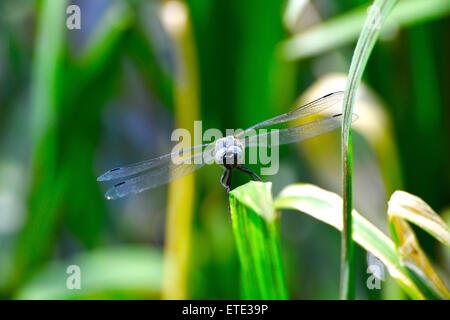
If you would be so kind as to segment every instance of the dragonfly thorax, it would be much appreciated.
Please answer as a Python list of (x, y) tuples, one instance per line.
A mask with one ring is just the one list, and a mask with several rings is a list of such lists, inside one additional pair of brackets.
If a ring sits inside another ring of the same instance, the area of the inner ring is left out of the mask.
[(226, 168), (232, 169), (238, 166), (243, 163), (244, 159), (244, 147), (242, 143), (237, 139), (233, 136), (228, 136), (217, 140), (215, 144), (214, 154), (216, 163), (222, 165)]

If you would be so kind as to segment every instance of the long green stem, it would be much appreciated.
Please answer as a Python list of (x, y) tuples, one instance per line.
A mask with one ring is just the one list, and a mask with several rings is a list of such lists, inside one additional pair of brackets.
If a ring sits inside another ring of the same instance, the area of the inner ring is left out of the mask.
[(22, 281), (48, 257), (53, 243), (53, 236), (58, 216), (57, 211), (58, 203), (61, 193), (61, 186), (56, 178), (58, 173), (58, 151), (57, 146), (58, 136), (57, 127), (61, 104), (61, 98), (60, 94), (62, 79), (62, 58), (66, 35), (64, 23), (64, 14), (66, 6), (66, 1), (43, 1), (40, 6), (35, 49), (32, 66), (30, 110), (32, 141), (32, 160), (30, 196), (29, 195), (27, 218), (18, 240), (14, 265), (14, 273), (10, 280), (13, 287), (18, 285)]
[[(162, 293), (162, 299), (189, 299), (188, 287), (189, 283), (189, 273), (192, 232), (192, 221), (194, 212), (195, 186), (194, 174), (170, 183), (168, 194), (168, 204), (166, 230), (166, 242), (164, 250), (164, 263)], [(177, 60), (180, 67), (176, 72), (174, 87), (174, 109), (177, 126), (187, 128), (191, 133), (194, 129), (193, 125), (199, 114), (198, 79), (198, 72), (196, 52), (193, 39), (189, 11), (184, 1), (172, 1), (164, 3), (163, 12), (163, 22), (169, 33), (177, 50)], [(177, 14), (183, 18), (178, 21), (173, 19)], [(187, 147), (190, 141), (183, 141)]]
[(352, 153), (351, 124), (354, 101), (357, 89), (361, 81), (362, 75), (371, 52), (378, 38), (379, 32), (389, 13), (395, 4), (397, 0), (375, 0), (368, 10), (368, 15), (358, 40), (352, 59), (347, 82), (344, 99), (344, 114), (341, 134), (342, 140), (342, 166), (343, 188), (343, 227), (341, 247), (341, 278), (340, 295), (341, 299), (354, 299), (355, 295), (355, 276), (354, 251), (354, 243), (352, 237)]

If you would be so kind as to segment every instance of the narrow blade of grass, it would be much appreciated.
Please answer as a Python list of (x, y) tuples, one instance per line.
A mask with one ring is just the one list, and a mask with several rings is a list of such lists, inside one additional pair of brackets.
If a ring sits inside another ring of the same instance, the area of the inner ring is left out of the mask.
[(354, 281), (355, 273), (352, 231), (352, 159), (352, 150), (351, 127), (353, 107), (357, 89), (360, 83), (366, 65), (372, 50), (378, 38), (379, 33), (389, 13), (392, 9), (396, 2), (395, 0), (375, 0), (368, 11), (368, 15), (365, 22), (354, 51), (350, 68), (344, 97), (343, 108), (343, 119), (341, 135), (342, 161), (343, 197), (344, 201), (343, 206), (343, 227), (341, 248), (341, 278), (340, 295), (341, 299), (353, 299), (355, 295)]
[(111, 55), (114, 51), (122, 39), (124, 34), (130, 27), (134, 21), (130, 7), (125, 3), (118, 2), (112, 4), (105, 13), (95, 30), (90, 36), (84, 49), (75, 61), (80, 70), (77, 70), (79, 74), (83, 75), (84, 81), (88, 81), (101, 70), (102, 70), (109, 60)]
[[(192, 221), (194, 212), (195, 194), (195, 176), (191, 174), (169, 184), (167, 204), (168, 202), (166, 230), (166, 242), (164, 250), (164, 274), (162, 292), (162, 299), (185, 299), (189, 298), (188, 284), (189, 286), (191, 244), (192, 236)], [(178, 126), (194, 132), (194, 121), (198, 119), (199, 109), (197, 57), (193, 39), (190, 15), (187, 6), (181, 1), (171, 1), (164, 4), (162, 8), (162, 22), (166, 28), (177, 51), (177, 62), (178, 68), (175, 73), (173, 93), (175, 120)], [(179, 15), (181, 23), (173, 20), (172, 15)], [(192, 141), (183, 141), (185, 147), (189, 147)]]
[(42, 1), (40, 8), (36, 45), (33, 59), (31, 83), (30, 113), (33, 151), (32, 170), (32, 180), (26, 221), (18, 240), (14, 265), (14, 274), (10, 277), (11, 286), (17, 285), (40, 265), (49, 255), (54, 239), (54, 233), (58, 218), (58, 204), (62, 190), (61, 184), (57, 181), (58, 139), (57, 124), (61, 106), (61, 98), (60, 94), (62, 83), (63, 50), (65, 43), (65, 10), (67, 1)]
[(273, 205), (271, 191), (271, 183), (251, 182), (237, 188), (230, 193), (231, 217), (232, 224), (242, 271), (242, 288), (243, 298), (248, 299), (288, 299), (288, 294), (286, 289), (283, 269), (280, 252), (278, 228), (278, 219)]

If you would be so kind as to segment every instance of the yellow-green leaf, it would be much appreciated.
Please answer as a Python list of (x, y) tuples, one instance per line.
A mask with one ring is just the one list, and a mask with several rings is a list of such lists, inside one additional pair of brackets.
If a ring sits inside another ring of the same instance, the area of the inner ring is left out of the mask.
[(441, 242), (450, 247), (450, 232), (449, 228), (446, 224), (432, 208), (420, 198), (416, 196), (403, 191), (396, 191), (391, 197), (388, 204), (388, 213), (389, 217), (398, 217), (409, 221), (421, 227)]
[(450, 299), (450, 293), (443, 282), (430, 263), (426, 255), (421, 248), (417, 239), (412, 229), (405, 220), (409, 221), (416, 224), (428, 232), (440, 241), (448, 245), (450, 237), (449, 229), (445, 223), (423, 200), (418, 197), (402, 191), (396, 191), (391, 197), (388, 207), (389, 226), (399, 255), (401, 259), (401, 263), (407, 267), (412, 277), (416, 277), (416, 281), (422, 286), (422, 290), (426, 290), (433, 294), (438, 298)]
[[(442, 295), (434, 290), (431, 295), (428, 291), (422, 290), (422, 284), (413, 276), (408, 268), (402, 264), (396, 249), (395, 245), (384, 233), (362, 216), (355, 210), (352, 211), (353, 221), (353, 238), (356, 242), (383, 262), (390, 274), (399, 284), (406, 293), (413, 299), (421, 299), (434, 298)], [(309, 184), (296, 184), (285, 187), (275, 201), (275, 209), (294, 209), (305, 213), (342, 231), (342, 199), (339, 195)]]

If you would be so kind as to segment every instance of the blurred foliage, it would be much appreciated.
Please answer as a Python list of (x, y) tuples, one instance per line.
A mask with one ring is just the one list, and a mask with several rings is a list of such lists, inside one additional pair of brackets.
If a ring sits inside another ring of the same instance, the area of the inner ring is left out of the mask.
[[(445, 285), (435, 271), (417, 242), (414, 233), (404, 219), (417, 224), (428, 231), (439, 240), (448, 246), (450, 245), (446, 239), (450, 237), (450, 230), (435, 212), (425, 203), (420, 199), (401, 191), (396, 191), (391, 197), (387, 214), (390, 222), (392, 241), (375, 226), (356, 211), (352, 210), (353, 240), (382, 262), (387, 268), (390, 274), (412, 299), (449, 299), (449, 292)], [(302, 184), (295, 184), (285, 187), (277, 197), (273, 205), (277, 209), (294, 209), (309, 215), (332, 226), (342, 232), (343, 228), (342, 209), (343, 199), (334, 193), (321, 189), (314, 185)], [(378, 271), (374, 276), (382, 279)]]
[[(116, 298), (127, 299), (155, 299), (160, 297), (162, 270), (162, 254), (157, 250), (146, 247), (129, 247), (115, 247), (107, 249), (90, 251), (89, 254), (84, 253), (74, 256), (69, 260), (61, 261), (54, 261), (22, 288), (14, 298), (21, 299), (112, 299)], [(65, 285), (68, 280), (70, 281), (70, 275), (75, 274), (70, 268), (70, 260), (80, 267), (81, 281), (79, 290), (75, 289), (68, 290)]]
[[(13, 1), (0, 1), (0, 298), (160, 298), (163, 285), (159, 280), (171, 278), (171, 273), (162, 275), (167, 256), (165, 223), (168, 204), (167, 186), (109, 203), (103, 196), (107, 186), (96, 183), (96, 177), (111, 167), (155, 157), (170, 151), (172, 130), (193, 120), (202, 120), (203, 128), (244, 128), (288, 110), (296, 105), (296, 98), (313, 83), (318, 84), (331, 73), (347, 72), (355, 43), (370, 1), (361, 0), (341, 1), (319, 0), (295, 7), (295, 0), (270, 2), (226, 0), (210, 1), (191, 0), (184, 2), (192, 34), (190, 59), (179, 59), (187, 54), (186, 48), (177, 43), (164, 21), (163, 7), (171, 1), (141, 0)], [(450, 153), (450, 95), (447, 89), (450, 82), (450, 42), (442, 38), (450, 29), (448, 1), (399, 0), (392, 14), (392, 26), (376, 45), (364, 73), (363, 84), (370, 92), (365, 101), (370, 114), (381, 120), (375, 131), (354, 129), (353, 136), (354, 206), (381, 230), (387, 233), (386, 204), (394, 189), (402, 189), (420, 197), (439, 214), (450, 208)], [(195, 187), (174, 192), (170, 199), (190, 191), (192, 214), (188, 224), (173, 222), (182, 230), (190, 230), (190, 245), (185, 267), (185, 298), (240, 298), (240, 267), (232, 227), (228, 222), (226, 194), (219, 182), (221, 171), (218, 166), (207, 166), (195, 174)], [(325, 299), (337, 297), (339, 265), (339, 232), (313, 220), (287, 211), (280, 220), (280, 248), (289, 298)], [(291, 182), (310, 182), (337, 193), (341, 193), (339, 167), (339, 138), (337, 131), (296, 146), (280, 148), (280, 169), (277, 175), (263, 177), (272, 182), (274, 195)], [(369, 290), (365, 284), (368, 276), (364, 250), (358, 247), (355, 253), (357, 269), (357, 298), (406, 298), (388, 278), (380, 290)], [(418, 242), (440, 274), (448, 274), (448, 256), (428, 233), (413, 226)], [(196, 107), (181, 98), (176, 75), (190, 69), (196, 76), (196, 85), (187, 94), (198, 98)], [(86, 291), (76, 292), (65, 288), (66, 270), (70, 264), (80, 265)], [(69, 3), (81, 7), (81, 30), (68, 30), (65, 25)], [(282, 53), (287, 44), (298, 38), (303, 39), (294, 60)], [(233, 188), (247, 181), (244, 174), (235, 174)], [(323, 82), (320, 89), (327, 93), (337, 89)], [(181, 16), (172, 13), (169, 17), (176, 26)], [(286, 22), (286, 8), (297, 8)]]

